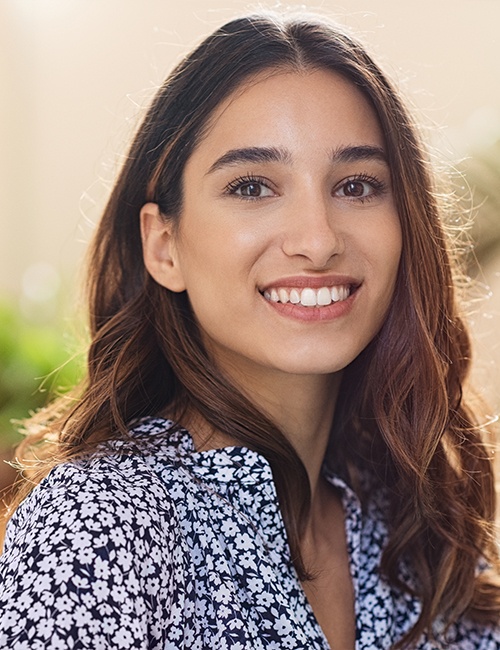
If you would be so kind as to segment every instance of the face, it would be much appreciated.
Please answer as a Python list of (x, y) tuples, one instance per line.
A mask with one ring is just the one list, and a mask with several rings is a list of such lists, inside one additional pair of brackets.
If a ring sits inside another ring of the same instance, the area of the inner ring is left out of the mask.
[(177, 231), (160, 221), (152, 225), (154, 206), (143, 208), (143, 233), (146, 264), (157, 281), (174, 291), (186, 290), (208, 348), (220, 365), (232, 374), (276, 382), (283, 375), (328, 375), (342, 370), (361, 352), (379, 331), (391, 302), (401, 250), (400, 225), (394, 202), (382, 134), (372, 107), (353, 85), (328, 70), (266, 74), (253, 79), (219, 106), (204, 137), (188, 160), (183, 177), (183, 206)]

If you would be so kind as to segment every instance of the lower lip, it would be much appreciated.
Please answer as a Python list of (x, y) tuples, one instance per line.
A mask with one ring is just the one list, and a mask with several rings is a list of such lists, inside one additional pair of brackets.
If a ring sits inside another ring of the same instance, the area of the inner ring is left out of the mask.
[(349, 313), (359, 290), (359, 288), (345, 300), (332, 303), (326, 306), (306, 307), (300, 304), (274, 302), (264, 299), (266, 303), (281, 315), (297, 320), (309, 322), (330, 321), (343, 317)]

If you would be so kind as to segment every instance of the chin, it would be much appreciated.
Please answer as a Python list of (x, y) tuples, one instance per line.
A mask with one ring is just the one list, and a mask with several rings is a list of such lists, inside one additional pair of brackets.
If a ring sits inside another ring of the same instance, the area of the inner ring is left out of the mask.
[(305, 359), (295, 358), (286, 360), (281, 363), (277, 363), (273, 364), (276, 369), (286, 374), (295, 375), (328, 375), (340, 372), (354, 360), (351, 357), (339, 359), (325, 358), (324, 355), (319, 359), (313, 359), (309, 358)]

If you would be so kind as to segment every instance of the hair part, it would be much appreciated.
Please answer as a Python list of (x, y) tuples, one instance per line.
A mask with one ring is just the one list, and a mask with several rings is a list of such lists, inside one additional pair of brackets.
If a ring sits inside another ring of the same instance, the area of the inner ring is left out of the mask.
[[(217, 106), (238, 89), (263, 72), (325, 69), (341, 75), (361, 91), (374, 109), (383, 132), (404, 242), (395, 292), (387, 318), (378, 336), (344, 373), (332, 435), (330, 462), (348, 468), (353, 483), (366, 474), (371, 475), (389, 496), (391, 532), (380, 568), (390, 581), (406, 591), (415, 591), (423, 605), (417, 624), (395, 647), (411, 647), (425, 630), (432, 635), (433, 622), (440, 615), (448, 625), (464, 614), (484, 623), (499, 620), (500, 592), (496, 579), (487, 572), (476, 575), (478, 564), (485, 560), (495, 571), (499, 563), (493, 534), (495, 499), (491, 463), (476, 416), (462, 394), (471, 361), (468, 334), (457, 310), (448, 245), (427, 159), (412, 121), (391, 84), (357, 41), (336, 26), (308, 19), (280, 20), (277, 16), (257, 15), (233, 20), (214, 32), (177, 66), (159, 90), (138, 131), (113, 190), (91, 247), (88, 268), (91, 342), (88, 358), (88, 377), (75, 403), (58, 402), (32, 420), (42, 430), (26, 439), (18, 451), (20, 459), (52, 430), (57, 435), (58, 453), (40, 465), (42, 475), (54, 464), (94, 450), (99, 440), (127, 436), (130, 423), (137, 418), (190, 408), (201, 415), (212, 427), (262, 454), (271, 464), (294, 563), (301, 580), (310, 577), (301, 555), (301, 539), (309, 515), (310, 489), (305, 468), (285, 435), (229, 382), (205, 351), (187, 296), (168, 291), (151, 279), (143, 265), (138, 212), (147, 201), (156, 202), (166, 219), (178, 220), (182, 210), (182, 177), (185, 164), (203, 135)], [(419, 580), (413, 586), (400, 583), (400, 561), (409, 558)]]

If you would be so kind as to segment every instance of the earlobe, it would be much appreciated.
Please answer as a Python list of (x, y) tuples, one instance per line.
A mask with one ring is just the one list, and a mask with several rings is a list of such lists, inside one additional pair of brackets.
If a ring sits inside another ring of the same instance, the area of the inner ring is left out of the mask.
[(173, 223), (162, 216), (157, 203), (147, 203), (142, 208), (140, 214), (141, 235), (144, 263), (151, 276), (161, 285), (175, 292), (180, 292), (186, 289), (180, 268), (177, 248), (175, 242)]

